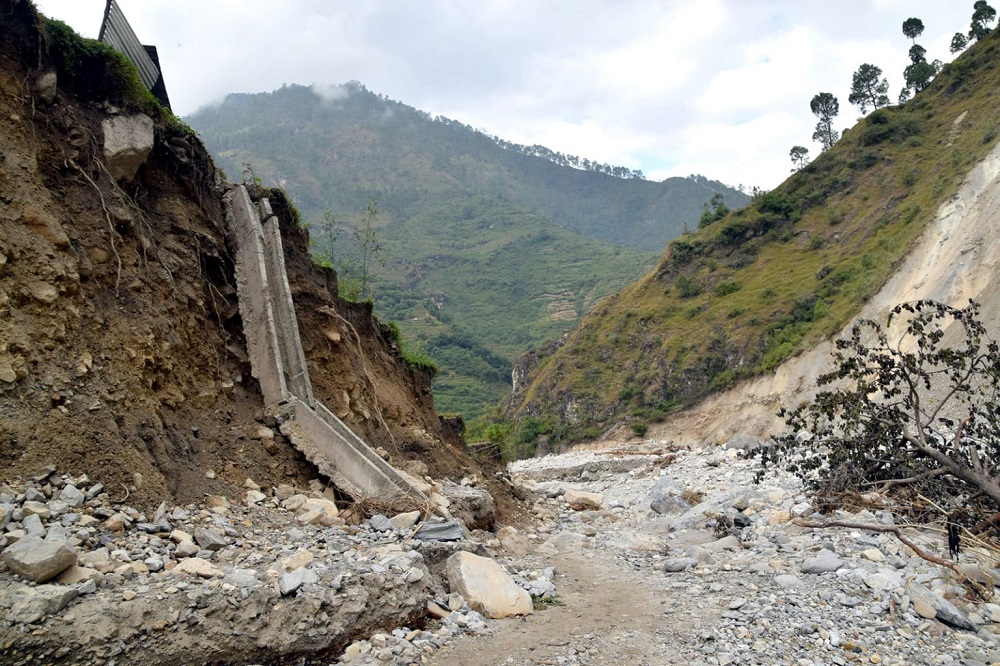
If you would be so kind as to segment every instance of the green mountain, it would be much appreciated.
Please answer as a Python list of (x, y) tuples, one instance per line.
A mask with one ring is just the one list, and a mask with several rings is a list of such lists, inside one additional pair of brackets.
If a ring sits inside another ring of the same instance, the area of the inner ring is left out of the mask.
[[(286, 86), (272, 93), (230, 95), (223, 104), (186, 118), (227, 173), (237, 174), (247, 162), (263, 183), (282, 186), (296, 203), (313, 234), (315, 252), (344, 275), (365, 259), (351, 235), (370, 226), (372, 242), (388, 251), (385, 265), (375, 265), (375, 308), (381, 317), (398, 321), (410, 353), (427, 353), (441, 368), (434, 388), (439, 409), (475, 417), (510, 392), (511, 363), (520, 353), (571, 328), (595, 302), (629, 284), (651, 268), (667, 242), (697, 223), (707, 201), (719, 192), (729, 206), (740, 207), (749, 197), (700, 175), (651, 183), (632, 171), (550, 151), (540, 146), (518, 146), (445, 118), (437, 118), (351, 83), (319, 96), (310, 87)], [(362, 215), (370, 200), (376, 203), (378, 214)]]
[(876, 110), (844, 133), (840, 141), (773, 191), (757, 197), (745, 208), (671, 242), (656, 268), (636, 283), (600, 303), (565, 339), (523, 357), (516, 365), (517, 387), (509, 406), (507, 430), (496, 429), (523, 455), (541, 435), (566, 442), (594, 435), (615, 424), (630, 423), (637, 434), (675, 410), (739, 380), (773, 371), (780, 363), (841, 330), (888, 279), (917, 238), (934, 219), (938, 208), (954, 194), (966, 175), (995, 146), (1000, 128), (1000, 68), (996, 68), (1000, 37), (995, 31), (943, 69), (929, 86), (904, 105)]

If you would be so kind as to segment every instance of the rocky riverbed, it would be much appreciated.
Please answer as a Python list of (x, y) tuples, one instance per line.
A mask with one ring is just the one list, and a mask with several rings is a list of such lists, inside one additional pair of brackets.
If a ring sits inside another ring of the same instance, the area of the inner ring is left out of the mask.
[[(802, 527), (797, 521), (812, 514), (812, 503), (796, 479), (776, 470), (754, 484), (755, 464), (740, 456), (746, 440), (736, 439), (726, 449), (676, 450), (659, 441), (518, 462), (509, 469), (515, 490), (532, 509), (533, 523), (488, 533), (419, 513), (372, 516), (361, 521), (340, 511), (322, 486), (258, 488), (250, 479), (240, 498), (206, 497), (203, 503), (142, 513), (117, 494), (81, 478), (50, 470), (0, 489), (0, 637), (5, 663), (111, 663), (508, 664), (1000, 664), (1000, 606), (976, 600), (954, 571), (919, 558), (892, 535), (863, 529)], [(1000, 576), (989, 553), (966, 547), (958, 561), (965, 574), (991, 590)], [(946, 557), (945, 541), (935, 525), (905, 527), (905, 534), (923, 550)], [(878, 527), (902, 522), (873, 496), (868, 510), (838, 517)], [(454, 515), (462, 514), (461, 498), (476, 497), (475, 478), (451, 488)], [(462, 579), (463, 566), (490, 566), (489, 594), (474, 588), (480, 572)]]

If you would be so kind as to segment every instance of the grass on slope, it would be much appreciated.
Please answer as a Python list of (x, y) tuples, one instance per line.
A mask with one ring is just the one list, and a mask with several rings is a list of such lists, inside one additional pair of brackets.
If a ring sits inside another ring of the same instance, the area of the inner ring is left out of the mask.
[(884, 283), (943, 202), (955, 192), (968, 171), (994, 147), (1000, 123), (1000, 68), (994, 67), (1000, 38), (995, 32), (941, 72), (931, 86), (902, 107), (877, 110), (847, 132), (837, 144), (775, 190), (712, 225), (673, 241), (657, 270), (600, 305), (584, 319), (564, 346), (540, 363), (527, 390), (515, 398), (511, 413), (547, 422), (550, 437), (573, 439), (625, 418), (641, 425), (741, 378), (771, 371), (782, 361), (838, 331)]

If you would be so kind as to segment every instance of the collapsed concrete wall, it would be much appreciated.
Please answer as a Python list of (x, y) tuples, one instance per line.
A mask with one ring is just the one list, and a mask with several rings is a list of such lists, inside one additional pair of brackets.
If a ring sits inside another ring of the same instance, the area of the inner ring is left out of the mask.
[(328, 409), (315, 399), (303, 350), (285, 266), (279, 223), (265, 197), (255, 206), (245, 186), (237, 185), (227, 195), (227, 231), (236, 256), (237, 295), (253, 374), (260, 384), (266, 407), (281, 422), (280, 429), (318, 470), (353, 497), (404, 495), (425, 499), (422, 493), (407, 481)]

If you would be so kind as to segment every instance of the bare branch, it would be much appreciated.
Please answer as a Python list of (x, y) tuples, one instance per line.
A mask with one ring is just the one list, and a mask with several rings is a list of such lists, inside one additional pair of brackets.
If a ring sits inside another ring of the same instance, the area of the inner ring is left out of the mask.
[(901, 542), (908, 547), (919, 557), (927, 561), (950, 569), (965, 583), (971, 586), (984, 599), (992, 598), (992, 589), (987, 589), (985, 585), (971, 579), (954, 563), (929, 553), (918, 546), (910, 539), (903, 535), (901, 530), (897, 526), (878, 525), (849, 521), (834, 520), (824, 521), (817, 521), (800, 518), (792, 521), (796, 525), (809, 528), (825, 529), (836, 527), (851, 529), (859, 529), (882, 533), (891, 533)]

